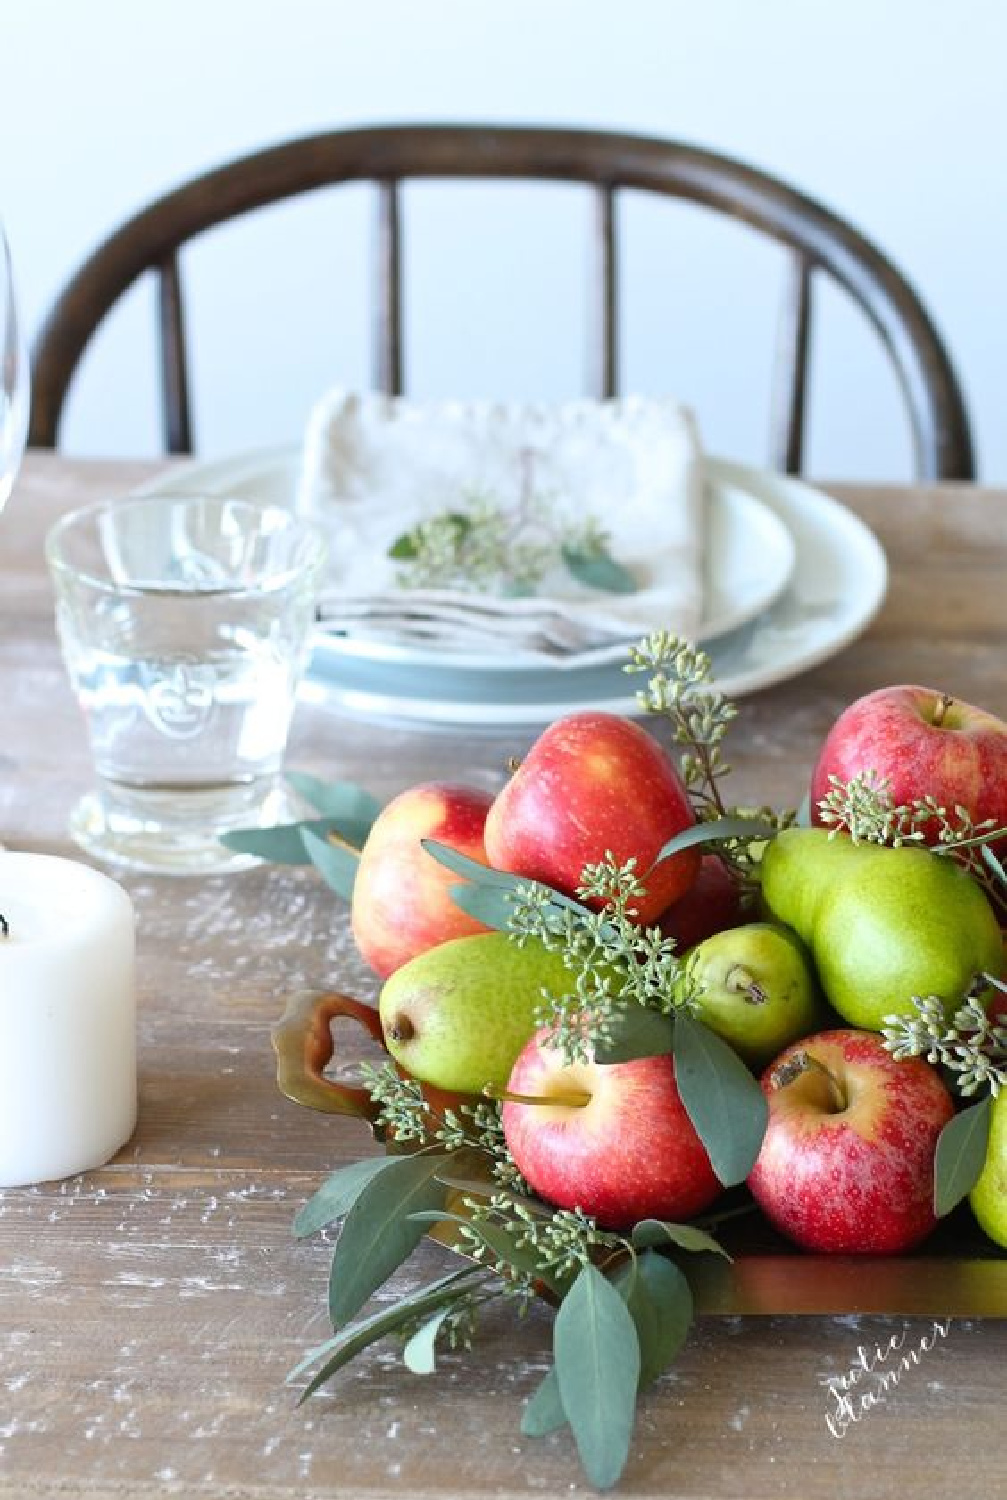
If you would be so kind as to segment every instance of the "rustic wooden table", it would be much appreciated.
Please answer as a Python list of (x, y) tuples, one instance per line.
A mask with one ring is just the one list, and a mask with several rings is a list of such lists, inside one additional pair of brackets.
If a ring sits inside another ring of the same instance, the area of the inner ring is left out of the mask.
[[(556, 1495), (586, 1490), (568, 1435), (530, 1441), (518, 1435), (519, 1410), (549, 1361), (549, 1318), (544, 1309), (519, 1326), (490, 1318), (473, 1353), (448, 1356), (428, 1380), (407, 1374), (393, 1348), (380, 1346), (301, 1410), (283, 1378), (307, 1348), (326, 1337), (327, 1245), (293, 1240), (290, 1219), (331, 1167), (365, 1149), (361, 1126), (288, 1105), (276, 1092), (268, 1029), (292, 988), (338, 986), (371, 997), (375, 986), (354, 953), (343, 912), (312, 871), (264, 868), (237, 877), (190, 880), (125, 878), (139, 915), (141, 1116), (136, 1137), (106, 1169), (69, 1181), (0, 1193), (0, 1495), (140, 1496), (149, 1493), (239, 1497)], [(1002, 1494), (1007, 1322), (957, 1318), (938, 1334), (931, 1319), (731, 1317), (702, 1319), (674, 1370), (643, 1401), (623, 1494), (698, 1497), (951, 1497)], [(748, 701), (731, 746), (738, 800), (799, 801), (817, 742), (845, 703), (867, 689), (900, 679), (939, 685), (1007, 717), (1007, 493), (859, 488), (836, 491), (873, 525), (889, 550), (893, 582), (884, 612), (864, 639), (818, 670)], [(66, 815), (90, 777), (84, 733), (55, 645), (41, 538), (62, 509), (126, 490), (152, 467), (31, 457), (0, 526), (0, 835), (11, 847), (67, 854)], [(383, 729), (305, 704), (294, 725), (291, 765), (360, 780), (382, 795), (446, 773), (494, 788), (528, 737), (426, 734)], [(823, 1383), (895, 1337), (906, 1351), (934, 1344), (877, 1406), (837, 1438), (825, 1420), (837, 1408)], [(449, 1252), (427, 1243), (396, 1281), (401, 1288), (443, 1271)]]

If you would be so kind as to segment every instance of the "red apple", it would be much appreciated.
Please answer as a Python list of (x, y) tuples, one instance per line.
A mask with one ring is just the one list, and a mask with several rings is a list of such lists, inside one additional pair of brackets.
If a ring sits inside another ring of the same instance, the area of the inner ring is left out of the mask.
[(679, 1220), (700, 1212), (722, 1191), (706, 1152), (679, 1098), (670, 1056), (643, 1058), (620, 1064), (564, 1064), (560, 1051), (545, 1044), (547, 1029), (530, 1039), (517, 1059), (508, 1084), (508, 1095), (556, 1102), (522, 1103), (511, 1097), (503, 1104), (502, 1123), (508, 1146), (522, 1175), (539, 1195), (558, 1207), (583, 1210), (606, 1228), (623, 1229), (646, 1217)]
[(599, 862), (610, 852), (621, 865), (632, 858), (648, 892), (639, 902), (638, 921), (650, 922), (691, 886), (699, 870), (699, 848), (689, 849), (650, 869), (665, 842), (696, 821), (684, 784), (672, 759), (651, 735), (628, 719), (600, 712), (582, 712), (558, 720), (541, 735), (492, 806), (486, 824), (486, 851), (492, 866), (537, 880), (573, 896), (586, 864)]
[(740, 884), (729, 872), (723, 860), (717, 854), (704, 854), (701, 860), (699, 873), (691, 888), (661, 915), (659, 923), (664, 935), (675, 939), (677, 953), (684, 953), (709, 936), (744, 924), (751, 917), (743, 910)]
[(352, 900), (352, 931), (362, 957), (384, 979), (412, 958), (448, 940), (489, 930), (455, 906), (448, 889), (460, 879), (441, 865), (420, 845), (423, 839), (436, 840), (473, 859), (486, 863), (482, 829), (493, 798), (479, 789), (451, 783), (426, 782), (403, 792), (385, 807), (375, 822), (361, 854)]
[[(1007, 827), (1007, 724), (986, 711), (931, 689), (913, 685), (898, 685), (877, 690), (855, 701), (840, 715), (823, 744), (813, 773), (810, 796), (812, 820), (821, 822), (817, 803), (830, 791), (830, 774), (846, 781), (871, 769), (888, 780), (896, 806), (930, 795), (951, 814), (955, 806), (963, 806), (976, 823), (992, 817), (997, 827)], [(934, 823), (922, 829), (931, 843), (937, 839), (938, 826)]]
[(836, 1029), (810, 1037), (785, 1050), (763, 1075), (762, 1086), (769, 1102), (769, 1121), (762, 1148), (748, 1182), (754, 1197), (777, 1228), (807, 1250), (849, 1253), (897, 1253), (917, 1244), (936, 1226), (933, 1209), (934, 1157), (937, 1138), (954, 1111), (951, 1097), (936, 1071), (920, 1058), (895, 1061), (876, 1033)]

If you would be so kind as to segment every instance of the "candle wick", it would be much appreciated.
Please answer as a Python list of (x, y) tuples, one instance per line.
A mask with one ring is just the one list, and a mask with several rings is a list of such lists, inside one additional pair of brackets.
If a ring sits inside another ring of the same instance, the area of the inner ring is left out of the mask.
[(0, 912), (0, 939), (7, 939), (10, 935), (10, 928), (9, 923), (5, 916)]

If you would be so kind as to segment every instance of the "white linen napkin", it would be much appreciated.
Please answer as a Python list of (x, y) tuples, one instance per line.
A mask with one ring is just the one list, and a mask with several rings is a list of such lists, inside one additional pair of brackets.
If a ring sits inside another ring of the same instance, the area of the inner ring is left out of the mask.
[[(558, 405), (448, 401), (427, 402), (335, 390), (321, 399), (309, 418), (296, 506), (325, 524), (330, 539), (330, 573), (320, 604), (321, 628), (351, 637), (443, 648), (571, 658), (661, 628), (695, 638), (703, 613), (704, 487), (701, 449), (693, 415), (673, 400), (635, 397), (603, 402), (582, 400)], [(607, 551), (637, 579), (636, 593), (616, 594), (586, 587), (557, 565), (538, 586), (534, 597), (508, 598), (457, 590), (402, 587), (389, 547), (424, 518), (461, 508), (465, 495), (477, 490), (508, 509), (515, 506), (531, 460), (536, 490), (553, 496), (570, 516), (596, 518), (607, 535)]]

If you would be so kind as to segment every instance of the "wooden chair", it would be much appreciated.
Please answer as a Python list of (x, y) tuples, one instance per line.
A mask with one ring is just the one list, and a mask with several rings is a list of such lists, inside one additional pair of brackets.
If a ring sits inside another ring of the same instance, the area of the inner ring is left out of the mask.
[(878, 334), (894, 367), (910, 417), (918, 479), (973, 479), (973, 444), (962, 394), (942, 340), (917, 294), (878, 248), (824, 206), (767, 174), (723, 156), (674, 141), (580, 130), (473, 126), (396, 126), (322, 133), (249, 155), (188, 182), (136, 214), (93, 252), (58, 297), (41, 330), (34, 352), (30, 443), (55, 447), (66, 391), (91, 335), (124, 291), (146, 270), (158, 277), (165, 448), (172, 453), (191, 453), (192, 440), (180, 252), (187, 241), (212, 226), (276, 201), (334, 184), (371, 179), (377, 186), (379, 217), (375, 377), (381, 390), (397, 395), (403, 386), (400, 183), (407, 178), (514, 178), (558, 180), (588, 184), (596, 200), (597, 318), (592, 394), (605, 398), (618, 392), (617, 362), (618, 276), (617, 207), (619, 190), (626, 187), (694, 201), (744, 222), (787, 246), (792, 253), (792, 274), (783, 306), (771, 435), (771, 462), (785, 472), (801, 472), (813, 283), (818, 274), (830, 275), (855, 300)]

